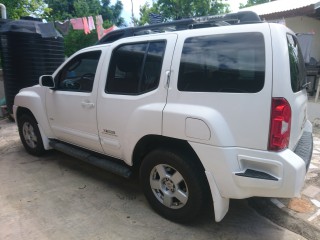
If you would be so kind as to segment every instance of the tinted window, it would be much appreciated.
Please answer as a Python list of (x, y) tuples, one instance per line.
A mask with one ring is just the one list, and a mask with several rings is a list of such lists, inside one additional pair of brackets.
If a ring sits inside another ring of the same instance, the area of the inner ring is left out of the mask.
[(122, 45), (114, 51), (112, 55), (108, 74), (106, 87), (105, 91), (108, 93), (115, 94), (134, 95), (144, 93), (156, 89), (159, 83), (162, 65), (162, 62), (165, 49), (165, 40), (160, 42), (151, 42)]
[(59, 73), (56, 80), (58, 82), (57, 87), (58, 90), (71, 91), (87, 92), (91, 92), (92, 90), (94, 80), (97, 67), (101, 53), (101, 51), (96, 51), (92, 52), (89, 52), (78, 55), (72, 59), (67, 64)]
[(291, 85), (293, 92), (297, 92), (301, 90), (305, 84), (306, 82), (306, 73), (304, 61), (298, 42), (295, 36), (288, 34), (287, 37), (288, 45), (289, 57), (290, 67)]
[(253, 93), (261, 90), (264, 84), (265, 68), (265, 48), (263, 35), (259, 33), (237, 33), (235, 34), (227, 34), (208, 36), (194, 37), (186, 39), (183, 49), (181, 59), (179, 72), (178, 87), (179, 91), (215, 92), (234, 92), (238, 93), (247, 92)]

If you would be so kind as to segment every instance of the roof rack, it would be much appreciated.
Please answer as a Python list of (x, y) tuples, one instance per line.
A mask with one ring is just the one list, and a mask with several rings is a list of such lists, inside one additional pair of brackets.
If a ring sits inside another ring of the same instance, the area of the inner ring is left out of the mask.
[(165, 32), (170, 32), (183, 30), (190, 29), (194, 29), (212, 27), (216, 27), (230, 25), (241, 24), (256, 23), (261, 22), (260, 18), (255, 12), (247, 11), (241, 11), (241, 12), (225, 14), (226, 15), (218, 15), (199, 17), (185, 19), (162, 23), (143, 26), (136, 27), (132, 27), (120, 29), (113, 31), (107, 34), (96, 43), (99, 44), (110, 43), (119, 39), (134, 36)]

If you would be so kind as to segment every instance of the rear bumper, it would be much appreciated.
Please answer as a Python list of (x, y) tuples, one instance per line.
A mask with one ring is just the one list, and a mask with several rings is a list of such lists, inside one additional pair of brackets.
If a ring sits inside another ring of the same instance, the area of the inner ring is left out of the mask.
[(300, 196), (300, 192), (304, 184), (305, 177), (311, 160), (313, 147), (312, 124), (307, 120), (303, 133), (294, 150), (286, 149), (280, 152), (274, 152), (234, 147), (217, 147), (193, 142), (189, 142), (199, 157), (205, 169), (205, 173), (210, 186), (215, 212), (215, 217), (216, 221), (220, 221), (225, 215), (228, 210), (229, 202), (230, 198), (238, 199), (256, 196), (265, 197), (271, 197), (288, 198)]
[(313, 137), (312, 132), (309, 132), (305, 131), (299, 141), (294, 151), (294, 153), (298, 155), (305, 163), (306, 167), (306, 171), (308, 171), (308, 170), (311, 160), (313, 148)]
[(238, 199), (256, 196), (265, 197), (275, 197), (288, 198), (300, 196), (300, 192), (304, 184), (305, 176), (311, 160), (313, 145), (313, 138), (311, 132), (305, 131), (294, 150), (287, 149), (280, 152), (274, 152), (233, 147), (227, 148), (216, 147), (195, 143), (189, 142), (201, 160), (206, 172), (210, 172), (213, 178), (222, 198), (233, 198)]

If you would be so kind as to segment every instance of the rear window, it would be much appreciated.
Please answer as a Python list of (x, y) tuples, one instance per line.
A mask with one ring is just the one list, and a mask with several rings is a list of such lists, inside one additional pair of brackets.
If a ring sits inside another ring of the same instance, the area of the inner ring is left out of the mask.
[(290, 34), (287, 34), (287, 38), (289, 55), (290, 69), (291, 85), (293, 92), (297, 92), (303, 89), (306, 83), (306, 73), (304, 59), (296, 37)]
[(226, 34), (206, 36), (188, 38), (185, 42), (182, 53), (179, 71), (178, 88), (181, 91), (206, 92), (224, 92), (241, 93), (246, 92), (253, 93), (258, 92), (264, 87), (265, 69), (265, 49), (264, 38), (261, 33), (237, 33), (233, 34)]

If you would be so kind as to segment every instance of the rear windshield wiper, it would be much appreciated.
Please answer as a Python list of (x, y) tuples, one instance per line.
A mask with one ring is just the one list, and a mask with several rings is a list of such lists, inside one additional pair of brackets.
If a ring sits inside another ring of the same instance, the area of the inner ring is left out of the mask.
[(301, 86), (303, 87), (301, 88), (308, 88), (311, 83), (312, 82), (307, 82)]

